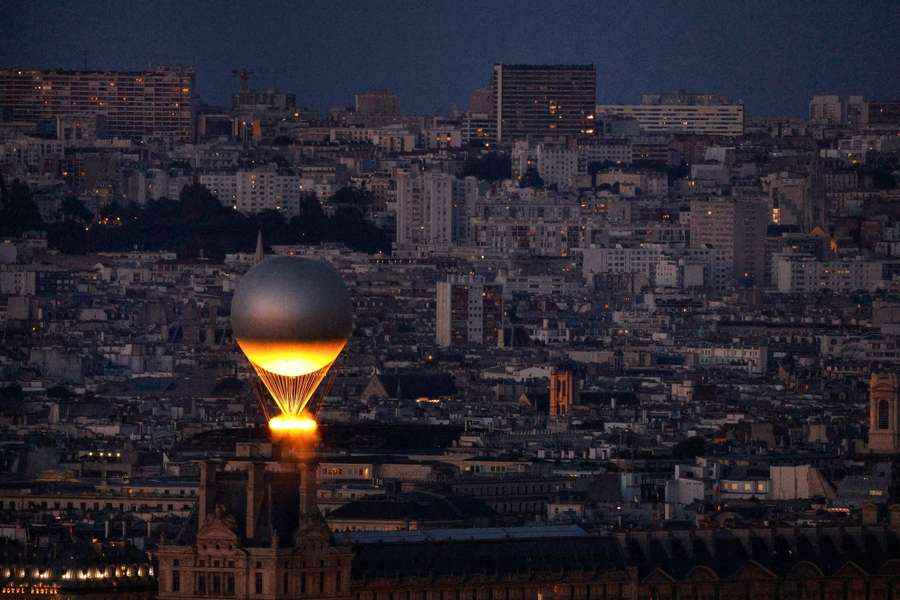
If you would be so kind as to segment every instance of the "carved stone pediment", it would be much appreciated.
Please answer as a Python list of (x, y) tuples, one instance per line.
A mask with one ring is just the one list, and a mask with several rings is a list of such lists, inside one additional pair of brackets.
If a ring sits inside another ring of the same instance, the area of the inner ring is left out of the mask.
[(674, 578), (662, 569), (657, 567), (643, 579), (642, 584), (663, 584), (675, 582)]
[(807, 579), (811, 580), (823, 577), (822, 571), (813, 563), (806, 561), (801, 561), (794, 566), (787, 574), (787, 578), (792, 579)]
[(770, 570), (754, 560), (749, 560), (747, 564), (731, 577), (732, 580), (752, 580), (756, 581), (761, 580), (774, 580), (778, 577)]
[(856, 563), (852, 561), (848, 561), (835, 572), (832, 576), (835, 577), (846, 577), (850, 578), (861, 577), (867, 577), (869, 574), (861, 567)]
[(219, 504), (213, 513), (208, 515), (205, 520), (200, 526), (197, 535), (198, 543), (222, 542), (236, 544), (238, 540), (237, 527), (237, 523), (233, 516), (229, 515)]
[(891, 576), (895, 575), (900, 574), (900, 559), (890, 559), (885, 561), (878, 570), (878, 575), (886, 575)]
[(685, 581), (689, 581), (693, 583), (711, 582), (718, 581), (719, 577), (717, 573), (707, 566), (700, 565), (693, 568), (684, 578)]

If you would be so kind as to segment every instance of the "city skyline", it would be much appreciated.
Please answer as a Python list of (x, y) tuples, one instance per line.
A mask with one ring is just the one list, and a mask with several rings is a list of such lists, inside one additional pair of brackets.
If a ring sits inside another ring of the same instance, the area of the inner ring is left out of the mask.
[(900, 85), (900, 75), (885, 58), (900, 55), (900, 42), (893, 33), (900, 24), (900, 15), (890, 2), (850, 6), (839, 2), (791, 4), (759, 3), (742, 7), (694, 3), (676, 10), (648, 4), (627, 7), (609, 3), (568, 3), (550, 8), (537, 4), (494, 3), (471, 11), (458, 4), (440, 3), (415, 8), (403, 3), (326, 5), (265, 2), (260, 11), (249, 4), (176, 3), (158, 2), (134, 7), (96, 1), (68, 6), (39, 2), (7, 4), (0, 9), (0, 53), (4, 67), (81, 69), (84, 65), (98, 69), (140, 69), (152, 65), (178, 64), (197, 68), (197, 90), (205, 102), (225, 106), (238, 86), (231, 71), (242, 66), (257, 70), (250, 83), (261, 89), (274, 87), (297, 93), (298, 103), (319, 109), (352, 104), (354, 94), (371, 89), (389, 88), (400, 96), (404, 112), (427, 114), (466, 109), (469, 92), (490, 84), (493, 63), (589, 63), (597, 66), (598, 103), (636, 103), (641, 94), (681, 90), (724, 94), (743, 101), (750, 115), (805, 115), (807, 98), (817, 94), (862, 94), (868, 97), (892, 98)]
[(897, 600), (900, 589), (900, 101), (898, 11), (892, 4), (641, 4), (200, 2), (50, 4), (41, 0), (0, 7), (0, 594), (10, 598), (191, 600)]

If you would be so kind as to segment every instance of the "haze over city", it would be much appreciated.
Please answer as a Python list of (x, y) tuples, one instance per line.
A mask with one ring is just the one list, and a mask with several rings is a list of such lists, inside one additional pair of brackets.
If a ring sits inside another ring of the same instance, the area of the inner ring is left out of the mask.
[(233, 85), (231, 71), (237, 66), (269, 70), (259, 78), (259, 86), (292, 89), (302, 104), (321, 109), (346, 103), (358, 89), (389, 88), (401, 96), (406, 110), (422, 114), (466, 109), (468, 91), (488, 84), (491, 63), (594, 63), (598, 69), (599, 101), (633, 103), (643, 92), (676, 89), (713, 89), (743, 101), (754, 114), (802, 116), (809, 97), (818, 93), (890, 95), (900, 84), (895, 57), (900, 55), (900, 15), (895, 2), (878, 0), (859, 4), (830, 0), (818, 2), (686, 2), (676, 6), (657, 2), (346, 2), (98, 2), (7, 2), (0, 6), (0, 58), (14, 66), (82, 68), (86, 52), (89, 68), (133, 69), (174, 63), (196, 67), (198, 90), (207, 103), (227, 104)]

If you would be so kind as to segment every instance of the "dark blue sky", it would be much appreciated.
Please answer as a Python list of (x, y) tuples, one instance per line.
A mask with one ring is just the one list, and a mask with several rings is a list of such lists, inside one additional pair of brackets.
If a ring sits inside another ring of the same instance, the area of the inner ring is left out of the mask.
[(80, 68), (86, 50), (90, 68), (141, 68), (153, 64), (191, 64), (197, 68), (197, 88), (206, 101), (225, 104), (236, 86), (230, 71), (239, 66), (272, 68), (255, 79), (258, 87), (276, 85), (296, 93), (301, 103), (319, 108), (352, 102), (352, 93), (370, 88), (388, 88), (400, 94), (403, 110), (425, 113), (466, 107), (468, 92), (489, 82), (493, 62), (580, 62), (597, 64), (600, 101), (637, 102), (640, 93), (681, 89), (728, 94), (745, 102), (751, 114), (805, 114), (809, 97), (816, 93), (862, 93), (871, 98), (900, 97), (900, 0), (815, 1), (679, 2), (456, 1), (245, 1), (34, 1), (0, 0), (0, 65), (12, 67), (28, 66)]

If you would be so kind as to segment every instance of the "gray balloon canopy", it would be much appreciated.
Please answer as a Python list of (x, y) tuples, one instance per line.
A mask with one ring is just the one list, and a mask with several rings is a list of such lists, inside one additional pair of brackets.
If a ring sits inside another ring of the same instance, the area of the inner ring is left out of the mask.
[(250, 269), (240, 280), (231, 304), (231, 317), (234, 334), (239, 339), (263, 341), (293, 341), (306, 342), (347, 339), (352, 331), (352, 307), (349, 293), (339, 273), (328, 263), (303, 258), (280, 256), (267, 259)]

